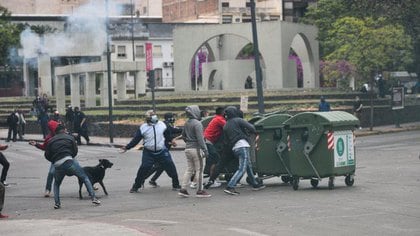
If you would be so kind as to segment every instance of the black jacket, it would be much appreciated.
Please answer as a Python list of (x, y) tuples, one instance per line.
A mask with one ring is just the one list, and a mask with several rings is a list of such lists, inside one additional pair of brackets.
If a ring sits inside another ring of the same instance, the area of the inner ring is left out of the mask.
[(59, 133), (50, 139), (45, 150), (45, 158), (49, 161), (53, 163), (67, 156), (75, 157), (77, 155), (78, 151), (77, 145), (73, 136), (70, 135), (65, 133)]
[(237, 141), (243, 139), (247, 140), (248, 143), (251, 143), (249, 138), (249, 134), (256, 134), (256, 131), (254, 126), (248, 122), (243, 119), (239, 117), (239, 113), (237, 109), (228, 107), (225, 111), (225, 116), (226, 114), (227, 121), (223, 129), (223, 132), (225, 141), (229, 147), (229, 149), (233, 148)]
[(12, 112), (7, 118), (7, 123), (9, 127), (12, 127), (17, 126), (19, 119), (15, 112)]

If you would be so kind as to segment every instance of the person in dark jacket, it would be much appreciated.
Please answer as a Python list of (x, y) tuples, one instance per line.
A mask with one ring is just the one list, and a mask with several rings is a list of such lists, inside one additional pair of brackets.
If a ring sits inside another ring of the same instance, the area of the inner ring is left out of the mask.
[(9, 142), (12, 138), (13, 142), (16, 142), (17, 138), (18, 125), (19, 119), (17, 115), (16, 115), (17, 113), (15, 109), (7, 118), (8, 130), (8, 135), (6, 141), (7, 142)]
[[(37, 142), (33, 140), (29, 141), (29, 144), (41, 150), (45, 150), (48, 143), (51, 138), (55, 135), (55, 131), (59, 124), (58, 122), (54, 120), (50, 120), (48, 123), (49, 134), (47, 135), (42, 144)], [(51, 163), (48, 173), (47, 178), (45, 190), (44, 197), (50, 197), (55, 170), (54, 165)]]
[(74, 132), (78, 133), (77, 134), (76, 140), (78, 145), (81, 145), (81, 137), (84, 137), (86, 141), (86, 144), (89, 144), (90, 140), (89, 138), (88, 131), (87, 119), (85, 115), (82, 111), (80, 111), (79, 107), (75, 107), (74, 110)]
[(318, 111), (323, 112), (327, 112), (331, 110), (330, 105), (327, 101), (326, 101), (324, 96), (321, 96), (319, 106)]
[[(5, 186), (9, 186), (8, 185), (5, 180), (6, 180), (7, 175), (10, 165), (10, 164), (6, 158), (3, 154), (4, 153), (0, 152), (0, 164), (3, 166), (0, 178), (0, 182)], [(8, 147), (8, 145), (1, 145), (0, 143), (0, 151), (6, 150)]]
[(228, 107), (225, 111), (225, 116), (227, 120), (226, 124), (223, 128), (224, 137), (228, 146), (233, 152), (234, 156), (239, 159), (239, 166), (233, 177), (232, 177), (224, 191), (225, 192), (232, 195), (236, 195), (240, 194), (234, 188), (240, 179), (246, 171), (249, 178), (253, 186), (253, 190), (259, 190), (265, 187), (263, 184), (258, 183), (254, 175), (251, 164), (250, 159), (250, 144), (252, 140), (250, 140), (251, 134), (256, 134), (256, 130), (254, 126), (243, 119), (239, 117), (239, 111), (234, 107)]
[(77, 145), (73, 136), (67, 134), (64, 125), (61, 124), (57, 126), (55, 131), (56, 135), (50, 139), (45, 150), (45, 158), (53, 164), (55, 168), (54, 180), (54, 197), (55, 203), (54, 208), (57, 209), (61, 208), (60, 196), (59, 195), (60, 190), (60, 186), (65, 175), (70, 176), (76, 175), (79, 179), (83, 179), (83, 181), (88, 191), (94, 205), (99, 205), (100, 201), (96, 198), (94, 190), (92, 185), (88, 177), (78, 162), (74, 159), (78, 152)]
[(68, 106), (66, 110), (65, 117), (65, 121), (66, 127), (69, 133), (72, 134), (74, 129), (74, 112), (72, 106)]

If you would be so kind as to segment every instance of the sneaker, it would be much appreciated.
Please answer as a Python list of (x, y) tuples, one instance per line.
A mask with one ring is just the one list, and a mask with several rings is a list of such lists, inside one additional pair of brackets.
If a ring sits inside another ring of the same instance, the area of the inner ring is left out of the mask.
[(93, 190), (95, 191), (99, 190), (99, 187), (98, 187), (94, 185), (93, 186)]
[(159, 186), (155, 181), (151, 180), (150, 179), (149, 184), (154, 188), (159, 187)]
[(4, 187), (9, 187), (11, 185), (5, 181), (3, 183)]
[(93, 204), (95, 205), (99, 205), (102, 203), (96, 198), (95, 197), (92, 201)]
[(180, 191), (179, 189), (178, 195), (184, 197), (189, 197), (190, 196), (187, 190), (185, 189), (181, 189)]
[(209, 187), (213, 188), (217, 188), (221, 186), (222, 184), (220, 182), (216, 181)]
[(197, 191), (196, 196), (196, 197), (203, 198), (211, 197), (211, 196), (210, 194), (203, 190), (199, 191)]
[(46, 190), (44, 196), (45, 197), (47, 198), (50, 197), (50, 191)]
[(197, 183), (195, 182), (191, 182), (190, 187), (190, 188), (194, 189), (197, 188)]
[(262, 184), (260, 184), (253, 187), (254, 192), (255, 191), (258, 191), (265, 188), (266, 186)]
[(5, 219), (9, 217), (10, 216), (6, 215), (0, 213), (0, 219)]
[(234, 188), (228, 187), (223, 191), (226, 193), (232, 195), (239, 195), (239, 191), (238, 193)]
[(209, 189), (214, 183), (214, 181), (210, 180), (203, 186), (205, 189)]
[(60, 209), (61, 207), (61, 205), (59, 204), (55, 204), (54, 207), (54, 209)]
[(235, 187), (238, 188), (243, 188), (244, 186), (242, 183), (238, 182)]
[(181, 186), (177, 185), (178, 186), (173, 186), (172, 190), (174, 191), (178, 191), (181, 190)]
[(132, 188), (128, 191), (131, 193), (138, 193), (138, 189), (134, 188)]

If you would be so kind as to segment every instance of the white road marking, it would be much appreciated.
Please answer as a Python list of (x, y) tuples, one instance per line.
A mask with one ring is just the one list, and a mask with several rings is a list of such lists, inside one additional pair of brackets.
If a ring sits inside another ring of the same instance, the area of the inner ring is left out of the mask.
[(268, 236), (270, 235), (262, 234), (260, 233), (247, 230), (238, 228), (228, 228), (228, 230), (237, 232), (245, 235), (258, 236)]
[(139, 222), (153, 223), (164, 224), (177, 224), (180, 222), (172, 221), (160, 220), (156, 220), (140, 219), (126, 219), (122, 221)]

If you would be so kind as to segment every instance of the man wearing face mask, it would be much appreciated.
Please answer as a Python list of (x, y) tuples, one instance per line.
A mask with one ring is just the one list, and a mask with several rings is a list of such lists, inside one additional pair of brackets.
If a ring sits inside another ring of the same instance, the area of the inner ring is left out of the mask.
[(165, 138), (164, 133), (167, 128), (164, 122), (158, 120), (157, 116), (152, 109), (146, 112), (146, 122), (142, 124), (131, 141), (124, 147), (122, 147), (122, 151), (124, 152), (134, 147), (143, 139), (143, 144), (142, 163), (138, 170), (134, 183), (130, 191), (130, 193), (138, 192), (138, 189), (143, 186), (145, 180), (149, 175), (153, 165), (160, 165), (172, 179), (173, 189), (177, 191), (180, 187), (177, 172), (174, 164), (167, 148), (165, 145)]

